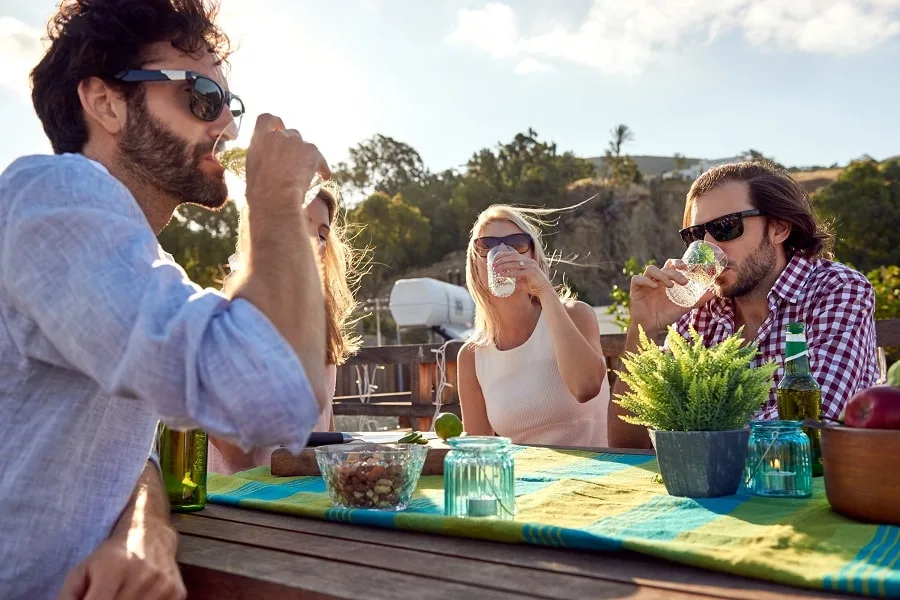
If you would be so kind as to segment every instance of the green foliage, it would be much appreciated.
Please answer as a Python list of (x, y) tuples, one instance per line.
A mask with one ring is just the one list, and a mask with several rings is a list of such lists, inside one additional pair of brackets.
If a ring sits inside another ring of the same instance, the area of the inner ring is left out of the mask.
[(604, 158), (607, 179), (614, 185), (628, 185), (632, 183), (641, 183), (642, 175), (635, 161), (629, 156), (623, 153), (623, 146), (634, 139), (634, 133), (627, 125), (621, 124), (610, 131), (611, 137)]
[[(875, 295), (875, 319), (884, 319), (900, 318), (900, 266), (892, 265), (872, 270), (866, 275), (872, 285)], [(886, 359), (889, 363), (900, 360), (900, 348), (885, 348)]]
[(431, 176), (418, 152), (407, 144), (390, 137), (379, 134), (349, 149), (349, 162), (337, 164), (334, 169), (335, 180), (342, 185), (363, 193), (383, 192), (390, 196), (406, 192), (411, 187), (423, 186)]
[[(623, 288), (616, 284), (612, 288), (610, 295), (611, 297), (611, 303), (606, 309), (606, 314), (613, 315), (613, 323), (621, 328), (623, 332), (627, 330), (630, 324), (630, 295), (628, 286)], [(628, 281), (633, 276), (642, 274), (648, 266), (655, 264), (654, 260), (647, 261), (642, 267), (635, 257), (629, 257), (622, 271)]]
[(875, 319), (881, 319), (900, 318), (900, 266), (892, 265), (870, 271), (867, 276), (874, 289), (876, 299), (875, 306)]
[(667, 352), (652, 342), (641, 328), (639, 352), (626, 354), (622, 359), (626, 371), (616, 373), (631, 390), (613, 401), (634, 415), (620, 417), (627, 422), (663, 431), (723, 431), (743, 428), (766, 401), (777, 365), (773, 361), (754, 369), (750, 365), (757, 353), (757, 344), (745, 345), (740, 331), (717, 345), (707, 349), (698, 333), (692, 330), (690, 342), (684, 338), (671, 326), (666, 339)]
[(348, 212), (347, 222), (360, 226), (360, 232), (352, 242), (359, 248), (375, 248), (375, 259), (371, 267), (370, 277), (362, 281), (363, 292), (374, 294), (381, 283), (394, 274), (415, 265), (428, 246), (430, 226), (429, 220), (421, 214), (419, 209), (406, 203), (400, 193), (392, 197), (382, 192), (376, 192)]
[(814, 206), (820, 216), (833, 223), (837, 234), (835, 253), (837, 259), (853, 265), (864, 272), (883, 266), (900, 264), (900, 229), (897, 225), (900, 221), (900, 161), (892, 160), (879, 165), (875, 160), (864, 160), (852, 163), (829, 185), (817, 192), (812, 198)]
[[(372, 275), (363, 279), (363, 294), (371, 294), (382, 288), (397, 273), (407, 269), (425, 267), (441, 260), (449, 253), (465, 249), (470, 229), (478, 214), (492, 204), (501, 203), (561, 209), (574, 201), (568, 186), (574, 182), (594, 178), (594, 164), (569, 152), (560, 152), (555, 143), (542, 140), (534, 130), (529, 129), (507, 142), (475, 152), (460, 171), (450, 169), (437, 173), (430, 172), (418, 152), (408, 144), (385, 135), (377, 135), (350, 149), (347, 161), (333, 165), (334, 179), (348, 190), (350, 199), (366, 198), (349, 206), (348, 221), (363, 228), (356, 245), (370, 244), (374, 249)], [(220, 249), (221, 236), (205, 230), (199, 210), (188, 209), (192, 216), (185, 221), (175, 220), (160, 238), (199, 282), (209, 284), (219, 277), (219, 267), (233, 250), (233, 239), (227, 240), (228, 250)], [(622, 153), (622, 146), (633, 137), (625, 126), (618, 128), (616, 177), (633, 181), (640, 176), (633, 161)], [(246, 148), (233, 148), (221, 157), (226, 168), (240, 177), (245, 177)]]
[[(567, 204), (567, 187), (571, 182), (594, 176), (593, 164), (568, 152), (559, 153), (555, 144), (541, 141), (535, 131), (517, 134), (513, 140), (494, 149), (483, 148), (471, 157), (462, 173), (450, 170), (439, 173), (428, 172), (417, 152), (402, 142), (380, 135), (363, 142), (350, 151), (349, 161), (335, 166), (335, 179), (355, 190), (369, 194), (381, 191), (391, 198), (400, 195), (407, 206), (416, 208), (428, 224), (424, 231), (428, 239), (428, 243), (411, 257), (408, 267), (424, 267), (440, 260), (447, 254), (465, 248), (469, 231), (478, 214), (492, 204), (502, 203), (532, 206), (561, 207)], [(393, 234), (377, 232), (381, 228), (393, 228), (386, 221), (356, 220), (376, 238), (391, 238)], [(383, 250), (377, 244), (374, 248), (374, 262), (388, 264), (397, 269), (405, 268), (394, 262), (395, 249)], [(359, 213), (354, 219), (369, 218)]]
[(222, 209), (215, 211), (193, 205), (183, 205), (178, 208), (172, 220), (158, 236), (159, 243), (185, 270), (190, 279), (202, 287), (220, 287), (224, 275), (228, 257), (234, 252), (237, 238), (238, 222), (238, 210), (233, 201), (228, 201)]

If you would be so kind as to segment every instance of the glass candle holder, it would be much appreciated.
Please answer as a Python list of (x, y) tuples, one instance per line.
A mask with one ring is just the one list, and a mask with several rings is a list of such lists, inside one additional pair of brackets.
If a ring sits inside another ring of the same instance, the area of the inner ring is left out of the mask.
[(444, 468), (445, 516), (492, 518), (508, 520), (513, 519), (516, 512), (514, 490), (514, 461), (510, 453), (510, 438), (485, 436), (463, 436), (446, 440), (452, 449), (445, 457)]
[(802, 498), (812, 496), (812, 473), (810, 441), (803, 429), (800, 421), (777, 420), (779, 421), (754, 421), (751, 426), (747, 464), (749, 491), (755, 495), (767, 497)]

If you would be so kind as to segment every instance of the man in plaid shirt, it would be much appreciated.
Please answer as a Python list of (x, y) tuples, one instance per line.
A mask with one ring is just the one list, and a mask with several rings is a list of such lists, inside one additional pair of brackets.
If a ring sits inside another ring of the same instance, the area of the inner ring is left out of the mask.
[[(822, 389), (824, 418), (837, 419), (846, 402), (855, 392), (875, 384), (878, 375), (874, 319), (874, 291), (865, 276), (839, 263), (828, 260), (832, 237), (814, 217), (806, 192), (787, 174), (761, 162), (742, 162), (715, 167), (696, 180), (688, 193), (681, 236), (686, 245), (701, 238), (721, 246), (728, 258), (728, 265), (711, 289), (692, 310), (679, 307), (667, 299), (666, 288), (687, 283), (679, 260), (668, 260), (663, 268), (652, 266), (631, 281), (631, 325), (627, 334), (625, 352), (636, 351), (640, 324), (652, 339), (658, 339), (672, 323), (685, 338), (693, 326), (707, 345), (715, 345), (742, 327), (745, 340), (758, 342), (760, 353), (754, 364), (772, 360), (779, 364), (775, 382), (783, 377), (785, 326), (793, 321), (805, 324), (812, 374)], [(644, 427), (629, 425), (618, 417), (625, 412), (616, 403), (609, 403), (609, 444), (613, 447), (649, 447), (649, 438)], [(778, 419), (774, 386), (758, 418)], [(617, 381), (614, 395), (624, 391), (624, 384)]]

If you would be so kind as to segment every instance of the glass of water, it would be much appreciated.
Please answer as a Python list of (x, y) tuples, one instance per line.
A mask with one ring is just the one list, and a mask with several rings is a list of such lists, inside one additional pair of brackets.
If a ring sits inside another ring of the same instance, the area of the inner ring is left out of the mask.
[(674, 303), (683, 307), (693, 307), (713, 285), (716, 279), (720, 275), (727, 265), (727, 258), (723, 250), (714, 244), (703, 240), (696, 240), (689, 245), (682, 258), (684, 265), (682, 271), (688, 280), (686, 285), (675, 284), (672, 288), (666, 288), (667, 297)]
[(498, 256), (504, 253), (516, 253), (515, 250), (501, 244), (492, 248), (487, 255), (487, 264), (488, 286), (490, 291), (494, 296), (502, 298), (509, 297), (515, 292), (516, 286), (516, 278), (504, 276), (496, 272), (494, 264)]

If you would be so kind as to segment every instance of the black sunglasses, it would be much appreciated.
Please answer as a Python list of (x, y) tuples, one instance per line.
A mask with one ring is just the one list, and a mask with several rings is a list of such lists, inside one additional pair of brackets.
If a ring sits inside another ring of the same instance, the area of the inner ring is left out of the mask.
[(221, 114), (226, 105), (237, 122), (238, 128), (240, 124), (240, 118), (245, 112), (244, 104), (238, 96), (226, 91), (215, 81), (204, 75), (192, 71), (163, 69), (161, 70), (128, 70), (118, 73), (115, 78), (124, 82), (134, 83), (160, 81), (186, 81), (191, 83), (190, 104), (190, 111), (199, 119), (210, 122), (215, 121)]
[(501, 237), (489, 236), (476, 238), (474, 241), (474, 247), (477, 254), (482, 257), (486, 257), (491, 249), (502, 244), (510, 247), (516, 250), (520, 254), (524, 254), (534, 248), (534, 241), (530, 235), (523, 233), (519, 233)]
[(747, 217), (760, 216), (766, 214), (758, 209), (750, 209), (744, 211), (728, 214), (703, 224), (688, 227), (680, 230), (679, 233), (686, 247), (696, 240), (703, 240), (707, 231), (717, 242), (724, 242), (733, 240), (741, 236), (744, 231), (743, 219)]

